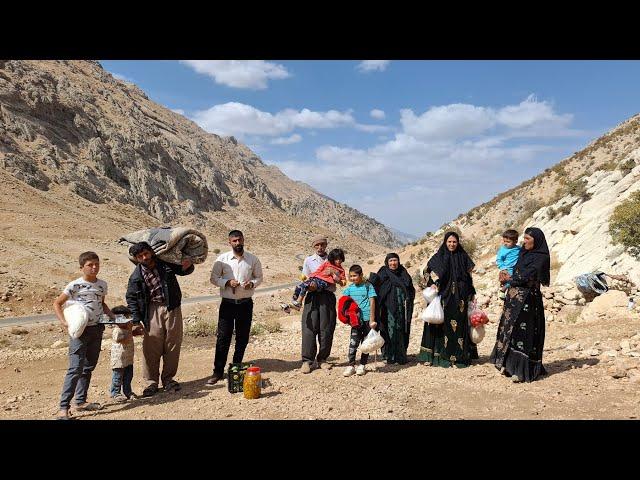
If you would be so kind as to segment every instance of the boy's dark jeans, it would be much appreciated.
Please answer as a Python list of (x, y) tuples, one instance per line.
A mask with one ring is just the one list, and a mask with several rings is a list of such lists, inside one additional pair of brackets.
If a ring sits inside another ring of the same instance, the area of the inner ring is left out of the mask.
[[(351, 330), (349, 347), (348, 356), (349, 365), (355, 365), (356, 361), (356, 355), (357, 349), (360, 344), (366, 337), (371, 330), (368, 320), (364, 320), (362, 325), (357, 328), (352, 327)], [(362, 353), (361, 355), (360, 364), (365, 366), (368, 360), (369, 354)]]
[(86, 403), (88, 390), (92, 372), (95, 368), (97, 364), (100, 352), (104, 325), (87, 326), (79, 339), (69, 338), (69, 366), (64, 380), (60, 402), (60, 409), (68, 410), (70, 405), (71, 399), (75, 396), (75, 404), (80, 405)]
[(133, 364), (123, 368), (116, 368), (112, 369), (112, 374), (111, 397), (114, 397), (122, 392), (127, 398), (131, 398), (132, 392), (131, 384), (133, 377)]
[(316, 291), (323, 291), (327, 289), (330, 284), (324, 280), (315, 277), (306, 280), (303, 282), (297, 285), (294, 291), (293, 300), (295, 301), (301, 296), (305, 296), (308, 290), (311, 283), (315, 283), (316, 287)]

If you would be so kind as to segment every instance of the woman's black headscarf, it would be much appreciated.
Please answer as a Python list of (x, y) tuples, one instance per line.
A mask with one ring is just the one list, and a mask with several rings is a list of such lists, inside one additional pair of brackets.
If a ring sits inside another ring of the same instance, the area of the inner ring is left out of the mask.
[(405, 315), (405, 324), (411, 322), (413, 311), (413, 307), (415, 296), (415, 289), (411, 277), (405, 267), (399, 263), (397, 269), (393, 270), (389, 268), (389, 260), (392, 258), (400, 259), (397, 253), (389, 253), (385, 259), (385, 266), (381, 267), (378, 272), (378, 283), (376, 286), (379, 291), (379, 302), (384, 305), (387, 309), (395, 314), (399, 311), (399, 307), (395, 292), (395, 288), (399, 288), (403, 290), (406, 296)]
[(521, 249), (518, 260), (514, 268), (514, 272), (517, 272), (523, 278), (529, 278), (536, 277), (544, 286), (549, 286), (550, 282), (550, 254), (544, 233), (539, 228), (531, 227), (526, 229), (524, 233), (534, 238), (534, 248), (531, 250)]
[[(472, 278), (469, 272), (474, 268), (475, 264), (460, 243), (458, 234), (451, 231), (445, 234), (443, 242), (436, 253), (432, 256), (427, 265), (427, 272), (435, 272), (438, 276), (439, 293), (445, 306), (447, 304), (452, 294), (458, 302), (462, 297), (466, 300), (469, 296), (475, 294)], [(457, 248), (452, 253), (447, 247), (446, 242), (450, 236), (454, 236), (458, 242)], [(455, 281), (457, 288), (453, 287)]]

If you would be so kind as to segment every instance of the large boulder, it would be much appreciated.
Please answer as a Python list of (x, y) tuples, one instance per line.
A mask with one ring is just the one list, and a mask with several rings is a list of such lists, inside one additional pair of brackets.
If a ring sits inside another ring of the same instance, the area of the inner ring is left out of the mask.
[(581, 315), (581, 320), (594, 319), (602, 317), (607, 317), (614, 316), (618, 317), (623, 316), (628, 316), (630, 313), (627, 307), (628, 305), (628, 300), (627, 296), (624, 292), (615, 290), (609, 290), (608, 292), (597, 297), (589, 304), (585, 307)]

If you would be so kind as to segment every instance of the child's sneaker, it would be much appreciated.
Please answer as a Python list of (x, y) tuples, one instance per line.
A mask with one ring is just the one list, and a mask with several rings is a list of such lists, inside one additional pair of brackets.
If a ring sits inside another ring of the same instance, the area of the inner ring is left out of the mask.
[(124, 394), (120, 393), (111, 398), (113, 399), (113, 401), (117, 403), (124, 403), (128, 401), (128, 396), (127, 398)]
[(356, 371), (355, 367), (350, 365), (344, 370), (343, 375), (344, 377), (348, 377), (353, 375)]
[(294, 309), (298, 311), (300, 311), (300, 310), (302, 306), (301, 302), (297, 301), (293, 301), (289, 306), (289, 307)]
[(362, 365), (362, 364), (357, 367), (355, 373), (359, 376), (365, 375), (366, 373), (365, 365)]
[(506, 298), (506, 294), (505, 291), (500, 291), (499, 296), (500, 299), (503, 300)]
[(288, 304), (284, 303), (280, 303), (280, 306), (285, 313), (289, 314), (290, 312), (290, 306)]

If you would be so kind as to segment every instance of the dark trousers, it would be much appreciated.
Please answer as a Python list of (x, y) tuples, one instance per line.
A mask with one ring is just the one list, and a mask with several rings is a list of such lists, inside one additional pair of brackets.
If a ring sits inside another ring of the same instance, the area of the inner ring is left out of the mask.
[(132, 392), (131, 383), (132, 383), (134, 368), (133, 370), (133, 364), (123, 368), (116, 368), (112, 369), (112, 383), (110, 392), (112, 397), (114, 397), (120, 393), (123, 393), (127, 398), (131, 398)]
[(235, 328), (235, 349), (233, 357), (233, 363), (241, 363), (249, 340), (252, 317), (253, 305), (253, 300), (238, 304), (226, 302), (222, 300), (220, 307), (217, 333), (217, 337), (214, 361), (214, 374), (222, 375), (226, 364), (232, 337)]
[[(359, 328), (352, 327), (351, 330), (349, 347), (348, 356), (349, 365), (355, 365), (356, 359), (357, 348), (367, 336), (371, 329), (367, 319)], [(366, 365), (368, 360), (369, 354), (363, 353), (362, 352), (360, 362), (362, 365)]]
[[(334, 332), (336, 325), (336, 297), (332, 292), (326, 291), (320, 291), (318, 292), (309, 292), (305, 299), (304, 307), (301, 319), (302, 333), (302, 360), (313, 364), (315, 359), (319, 363), (325, 361), (329, 356), (331, 351)], [(316, 343), (316, 338), (318, 339), (319, 349)]]
[(71, 399), (75, 396), (75, 401), (76, 405), (86, 403), (88, 390), (92, 372), (95, 368), (97, 364), (100, 352), (104, 325), (87, 326), (82, 335), (76, 339), (70, 337), (69, 350), (69, 366), (64, 380), (60, 403), (60, 409), (69, 409)]

